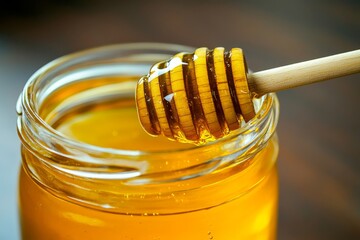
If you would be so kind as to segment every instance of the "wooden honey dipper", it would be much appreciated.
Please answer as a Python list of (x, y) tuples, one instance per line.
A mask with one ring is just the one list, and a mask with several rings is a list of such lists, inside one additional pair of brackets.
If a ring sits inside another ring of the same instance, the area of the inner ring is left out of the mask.
[(255, 116), (255, 112), (252, 98), (261, 96), (265, 94), (334, 78), (360, 72), (360, 50), (340, 54), (285, 66), (249, 74), (242, 49), (233, 47), (230, 51), (225, 51), (224, 48), (219, 47), (212, 50), (205, 48), (197, 48), (194, 53), (179, 53), (170, 59), (156, 64), (151, 68), (150, 73), (139, 80), (136, 91), (136, 100), (139, 119), (145, 131), (151, 135), (163, 135), (169, 138), (184, 142), (202, 143), (223, 137), (231, 131), (239, 128), (242, 118), (247, 122)]

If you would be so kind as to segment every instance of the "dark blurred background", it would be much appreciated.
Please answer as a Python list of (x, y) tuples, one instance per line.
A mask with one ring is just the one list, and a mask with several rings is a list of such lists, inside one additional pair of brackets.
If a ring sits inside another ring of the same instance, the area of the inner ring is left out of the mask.
[[(166, 42), (184, 44), (199, 47), (243, 47), (251, 70), (256, 71), (343, 52), (360, 48), (360, 1), (315, 1), (214, 1), (100, 1), (92, 0), (23, 1), (0, 2), (0, 160), (0, 239), (19, 239), (16, 192), (18, 167), (20, 163), (19, 144), (15, 127), (16, 121), (15, 102), (24, 84), (34, 71), (49, 61), (68, 53), (101, 45), (129, 42)], [(278, 129), (281, 145), (279, 163), (281, 192), (280, 197), (278, 239), (360, 239), (360, 135), (359, 126), (360, 74), (279, 93), (281, 113)]]

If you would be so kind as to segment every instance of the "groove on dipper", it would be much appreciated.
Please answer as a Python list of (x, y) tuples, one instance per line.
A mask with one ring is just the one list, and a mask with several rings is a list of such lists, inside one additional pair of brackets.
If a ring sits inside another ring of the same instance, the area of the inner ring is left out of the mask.
[(208, 128), (205, 119), (199, 94), (198, 89), (195, 72), (194, 54), (184, 54), (182, 61), (188, 64), (183, 64), (183, 74), (184, 84), (188, 101), (189, 108), (192, 116), (193, 124), (197, 132), (197, 135), (200, 136), (200, 132), (199, 125), (204, 125), (205, 123), (207, 130)]
[(224, 54), (224, 60), (226, 72), (226, 75), (230, 93), (231, 98), (235, 112), (238, 118), (241, 116), (241, 111), (239, 102), (237, 96), (235, 85), (232, 72), (231, 57), (231, 51), (225, 51)]
[(149, 87), (148, 78), (148, 76), (147, 76), (145, 77), (144, 78), (143, 84), (144, 86), (144, 94), (147, 110), (149, 114), (150, 124), (151, 122), (151, 127), (154, 133), (159, 134), (160, 134), (160, 131), (159, 124), (153, 101)]
[(215, 109), (218, 121), (221, 128), (221, 131), (224, 132), (226, 128), (226, 123), (224, 113), (221, 104), (221, 102), (216, 81), (214, 62), (213, 50), (207, 50), (206, 57), (206, 61), (208, 77), (210, 89)]
[[(176, 123), (178, 120), (177, 116), (178, 117), (175, 106), (174, 102), (171, 98), (169, 102), (165, 97), (172, 93), (172, 91), (170, 79), (170, 72), (168, 71), (164, 71), (164, 73), (158, 76), (161, 96), (162, 102), (169, 127), (172, 134), (174, 137), (174, 130), (176, 127)], [(163, 63), (159, 64), (159, 69), (166, 69), (168, 64), (168, 62), (161, 62)]]

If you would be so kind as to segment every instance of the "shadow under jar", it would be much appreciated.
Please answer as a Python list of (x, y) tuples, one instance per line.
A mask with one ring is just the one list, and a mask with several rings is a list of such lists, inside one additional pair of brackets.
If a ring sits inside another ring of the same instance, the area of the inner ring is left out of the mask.
[(60, 58), (46, 65), (34, 74), (25, 86), (18, 103), (18, 132), (21, 140), (22, 164), (19, 183), (19, 193), (21, 225), (23, 239), (171, 239), (221, 239), (276, 239), (276, 231), (278, 196), (278, 177), (276, 163), (278, 152), (278, 143), (275, 131), (278, 118), (278, 101), (273, 93), (254, 100), (257, 114), (255, 118), (225, 138), (202, 146), (198, 146), (170, 141), (162, 137), (155, 138), (147, 135), (138, 123), (134, 95), (137, 80), (148, 71), (153, 63), (166, 59), (180, 51), (193, 51), (190, 47), (168, 44), (144, 43), (115, 45), (88, 50)]

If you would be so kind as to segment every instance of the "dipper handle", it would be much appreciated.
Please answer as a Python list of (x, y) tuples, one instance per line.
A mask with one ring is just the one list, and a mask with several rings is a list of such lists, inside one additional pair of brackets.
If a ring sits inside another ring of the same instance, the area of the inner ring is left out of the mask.
[(360, 72), (360, 50), (356, 50), (348, 52), (330, 56), (307, 61), (271, 69), (249, 74), (248, 79), (249, 87), (256, 96), (260, 96), (270, 92), (275, 92), (322, 81), (327, 80)]

